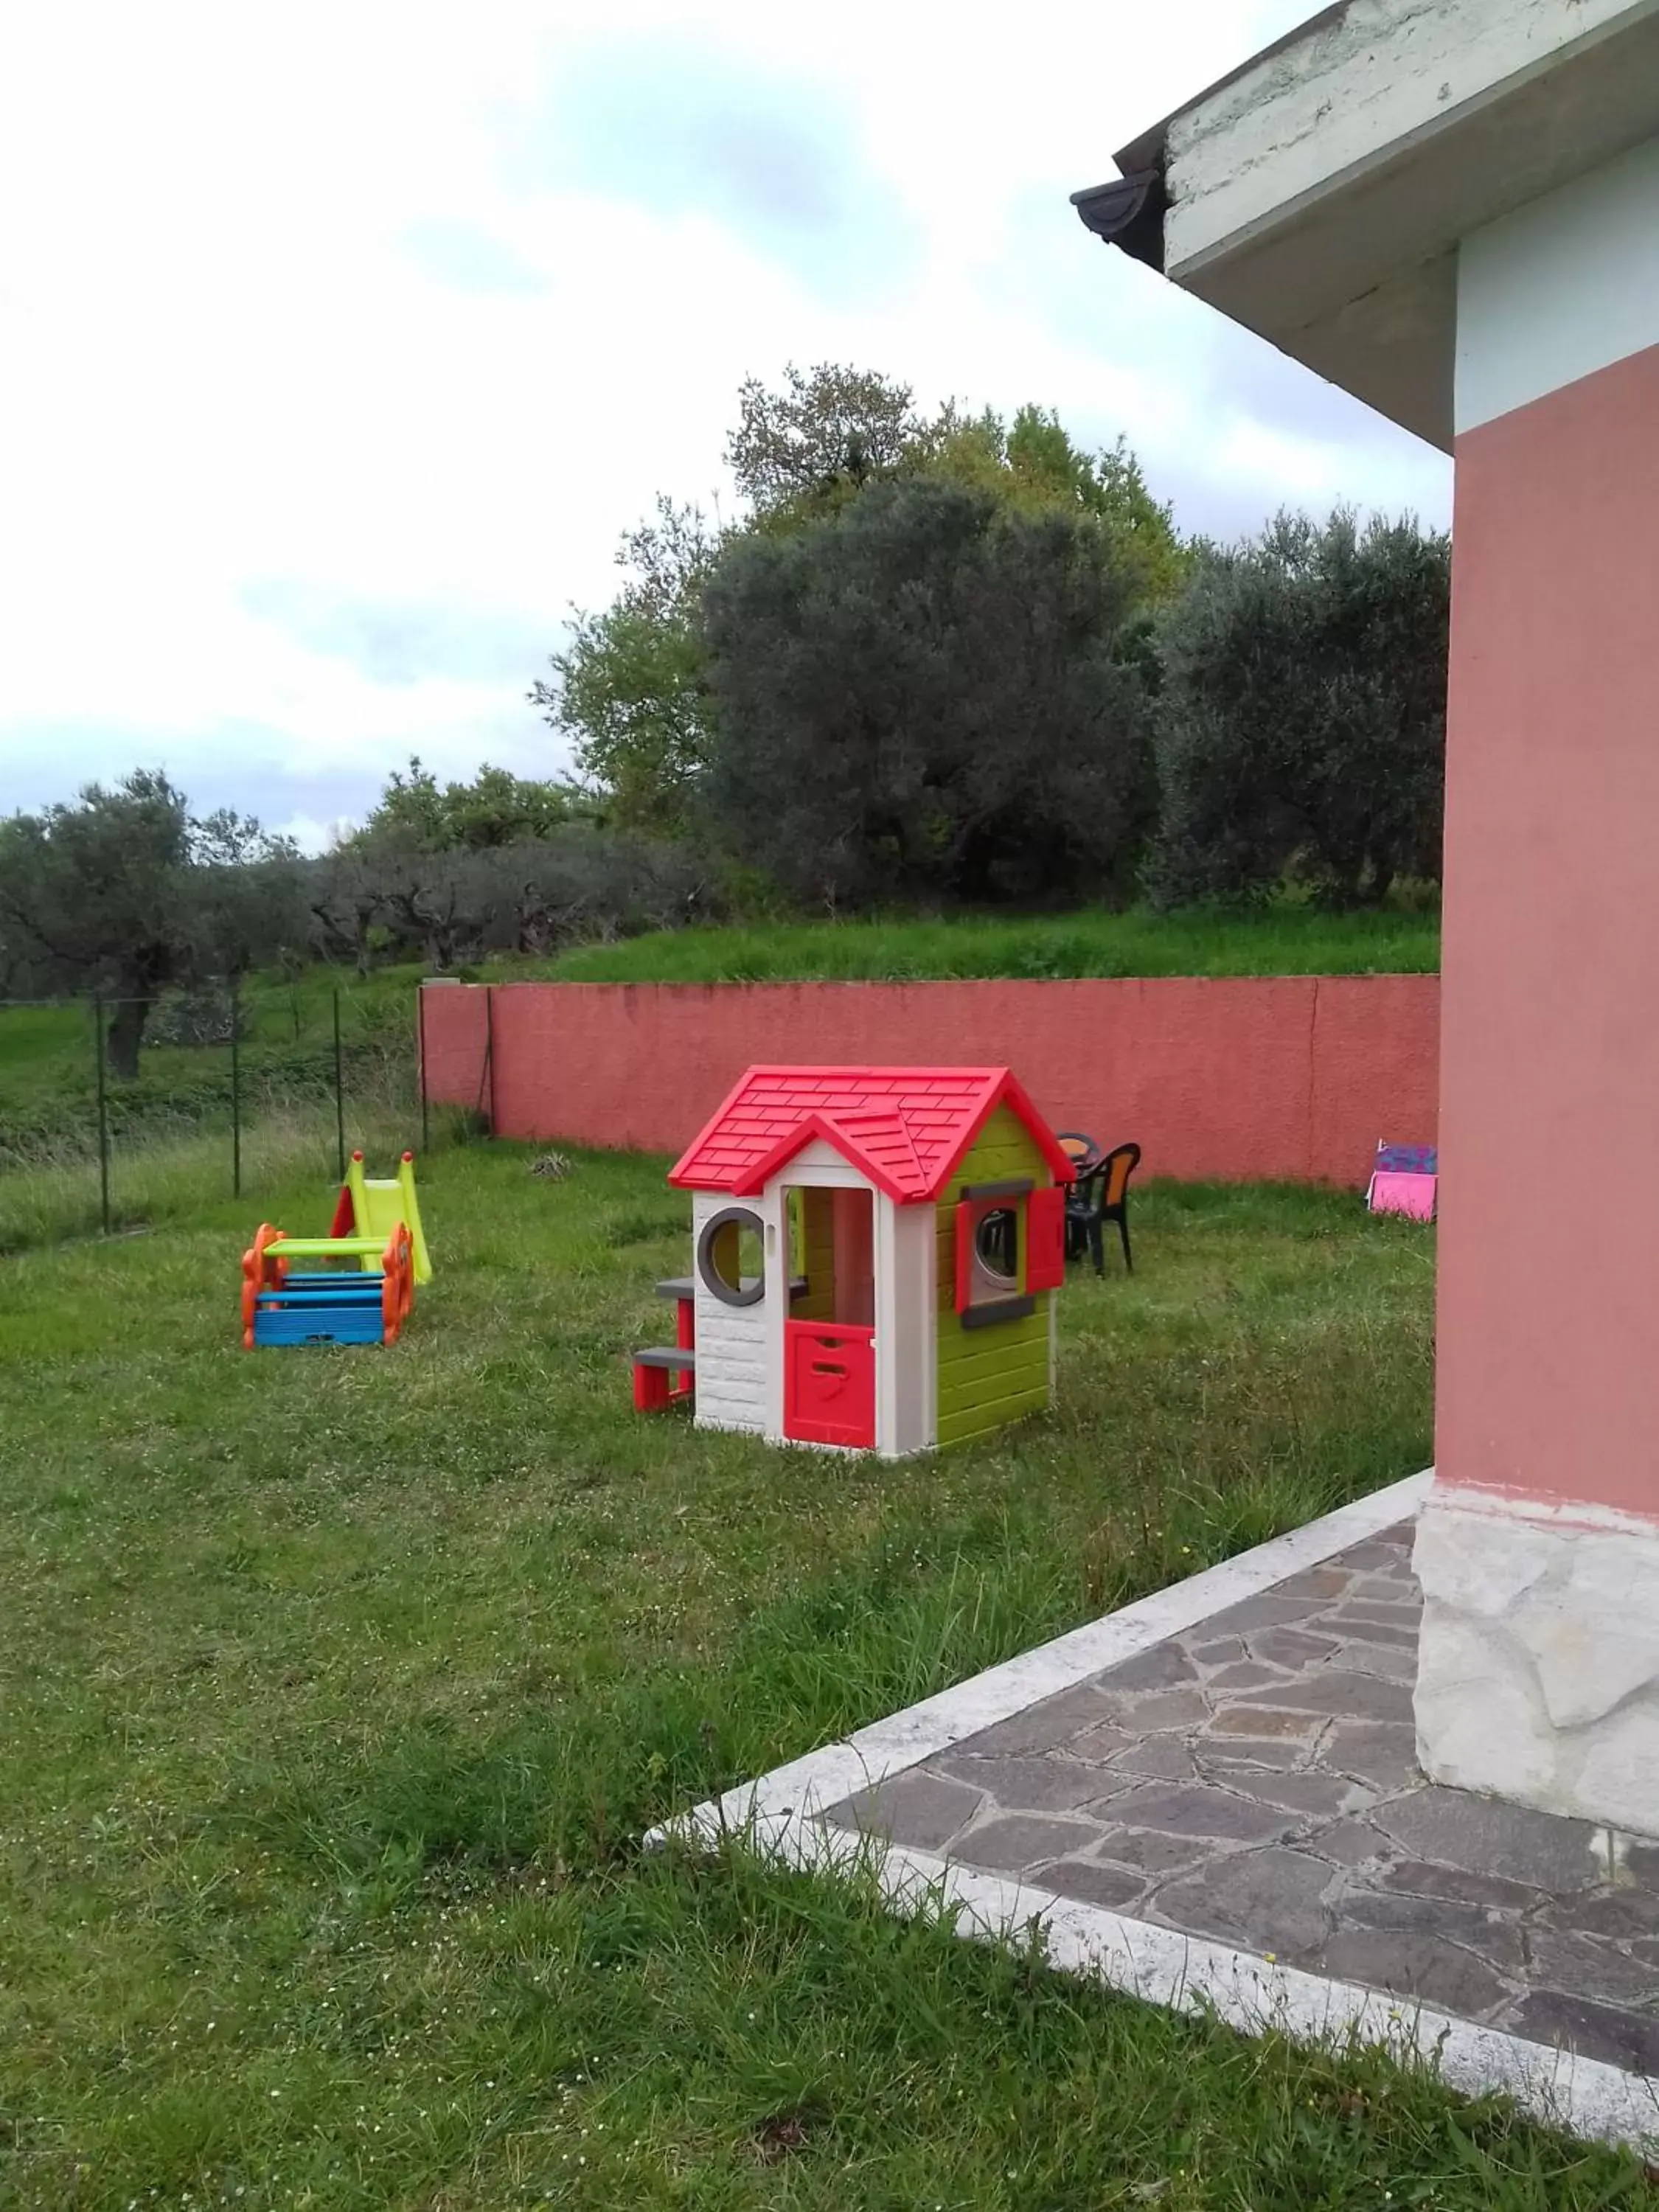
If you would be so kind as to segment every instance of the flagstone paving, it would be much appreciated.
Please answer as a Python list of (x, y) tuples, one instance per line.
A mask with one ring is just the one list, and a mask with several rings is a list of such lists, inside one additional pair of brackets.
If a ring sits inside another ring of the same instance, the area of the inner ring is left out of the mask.
[(1416, 1766), (1411, 1698), (1421, 1597), (1411, 1568), (1409, 1522), (1305, 1571), (833, 1808), (825, 1819), (1083, 1901), (1412, 2000), (1645, 2075), (1659, 2074), (1659, 1845), (1429, 1784)]

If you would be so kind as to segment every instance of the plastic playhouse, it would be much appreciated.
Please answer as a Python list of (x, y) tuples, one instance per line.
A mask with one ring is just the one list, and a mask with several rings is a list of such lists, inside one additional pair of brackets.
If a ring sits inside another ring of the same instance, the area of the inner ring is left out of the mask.
[[(324, 1343), (395, 1343), (411, 1309), (416, 1285), (430, 1280), (431, 1270), (415, 1189), (413, 1154), (404, 1153), (395, 1177), (374, 1182), (364, 1175), (362, 1153), (354, 1152), (327, 1237), (294, 1238), (264, 1223), (242, 1261), (242, 1340), (245, 1348)], [(323, 1263), (296, 1273), (295, 1261)]]
[(694, 1273), (656, 1286), (677, 1308), (676, 1344), (634, 1355), (635, 1405), (646, 1411), (689, 1400), (699, 1425), (895, 1457), (981, 1435), (1052, 1402), (1056, 1291), (1064, 1280), (1065, 1188), (1073, 1177), (1071, 1160), (1008, 1068), (750, 1067), (670, 1174), (671, 1184), (692, 1192)]

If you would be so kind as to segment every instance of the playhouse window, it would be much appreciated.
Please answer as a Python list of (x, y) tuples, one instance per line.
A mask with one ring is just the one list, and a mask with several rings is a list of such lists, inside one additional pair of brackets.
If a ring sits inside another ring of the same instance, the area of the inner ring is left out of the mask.
[(736, 1307), (757, 1304), (765, 1295), (763, 1225), (759, 1216), (748, 1208), (731, 1207), (718, 1212), (705, 1223), (697, 1240), (696, 1261), (698, 1275), (706, 1288), (723, 1302)]
[(956, 1308), (964, 1327), (975, 1328), (1024, 1318), (1036, 1310), (1036, 1294), (1059, 1287), (1064, 1278), (1064, 1191), (1057, 1187), (1036, 1190), (1029, 1180), (965, 1187), (957, 1210)]
[(1022, 1283), (1026, 1210), (1033, 1185), (1024, 1180), (964, 1188), (957, 1217), (957, 1309), (967, 1327), (1019, 1319), (1034, 1309)]
[(1019, 1212), (1013, 1207), (994, 1206), (981, 1214), (975, 1231), (975, 1255), (984, 1273), (1012, 1289), (1018, 1287), (1019, 1274)]

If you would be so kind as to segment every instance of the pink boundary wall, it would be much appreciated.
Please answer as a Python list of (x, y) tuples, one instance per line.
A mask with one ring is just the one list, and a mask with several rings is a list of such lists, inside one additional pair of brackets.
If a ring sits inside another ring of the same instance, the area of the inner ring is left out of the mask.
[(422, 989), (428, 1094), (434, 1101), (483, 1107), (501, 1136), (667, 1152), (688, 1144), (746, 1066), (757, 1062), (1009, 1064), (1056, 1128), (1081, 1128), (1105, 1144), (1133, 1139), (1143, 1146), (1142, 1173), (1184, 1179), (1319, 1181), (1363, 1188), (1379, 1140), (1429, 1145), (1437, 1139), (1439, 979), (1432, 975), (1323, 977), (697, 985), (434, 984)]

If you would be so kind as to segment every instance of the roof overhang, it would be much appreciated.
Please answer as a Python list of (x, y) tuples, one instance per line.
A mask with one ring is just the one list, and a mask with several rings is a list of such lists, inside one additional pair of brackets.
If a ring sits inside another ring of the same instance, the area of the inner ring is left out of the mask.
[(1471, 233), (1659, 134), (1659, 0), (1340, 0), (1121, 150), (1121, 179), (1073, 196), (1085, 224), (1432, 444), (1452, 448), (1456, 246)]

